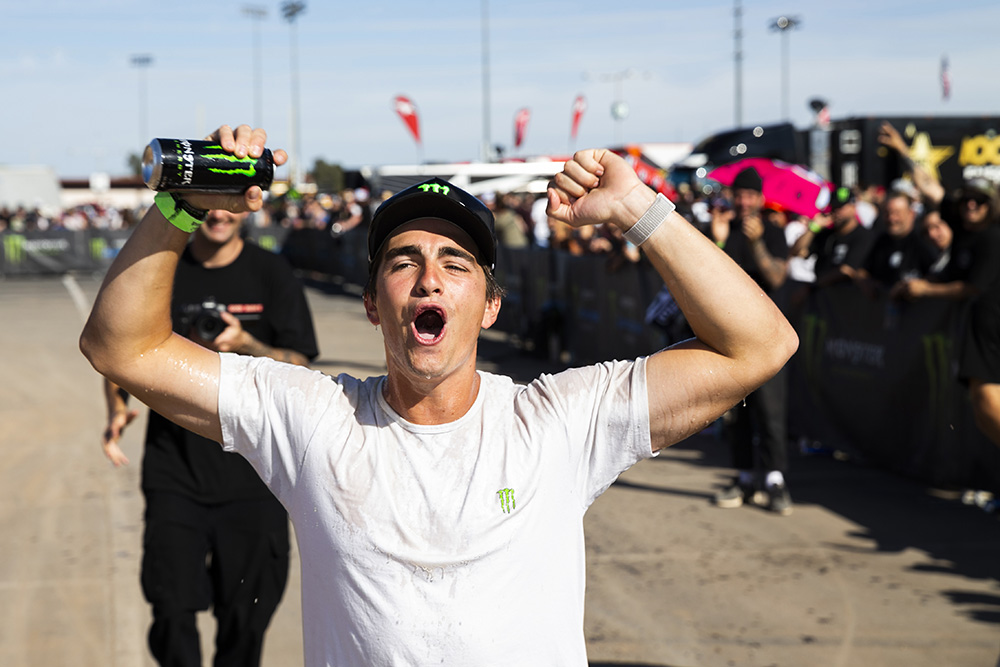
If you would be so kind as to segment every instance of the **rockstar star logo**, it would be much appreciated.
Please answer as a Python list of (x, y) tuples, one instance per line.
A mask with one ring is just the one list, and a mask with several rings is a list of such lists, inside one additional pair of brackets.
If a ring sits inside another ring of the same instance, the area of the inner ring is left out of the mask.
[(951, 146), (933, 146), (927, 132), (916, 132), (912, 125), (907, 128), (907, 136), (913, 136), (913, 141), (909, 151), (911, 159), (925, 168), (934, 178), (940, 182), (940, 175), (937, 168), (955, 152), (955, 148)]

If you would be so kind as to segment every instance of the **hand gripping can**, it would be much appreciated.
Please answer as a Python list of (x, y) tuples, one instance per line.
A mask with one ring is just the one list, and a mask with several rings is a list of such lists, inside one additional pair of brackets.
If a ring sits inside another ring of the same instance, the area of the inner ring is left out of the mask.
[(266, 191), (273, 181), (274, 167), (272, 152), (267, 148), (259, 158), (248, 157), (240, 158), (225, 151), (218, 142), (194, 140), (156, 138), (144, 150), (142, 161), (142, 177), (147, 187), (157, 191), (194, 191), (224, 193), (241, 193), (256, 184)]

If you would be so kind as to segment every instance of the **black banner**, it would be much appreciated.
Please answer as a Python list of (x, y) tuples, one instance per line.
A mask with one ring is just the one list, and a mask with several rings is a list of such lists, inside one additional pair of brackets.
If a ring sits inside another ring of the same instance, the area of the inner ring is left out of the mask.
[(53, 230), (54, 231), (5, 232), (0, 235), (3, 251), (0, 260), (0, 276), (60, 274), (72, 271), (105, 271), (129, 236), (127, 231), (90, 230), (86, 231)]
[(939, 485), (1000, 490), (1000, 451), (975, 428), (966, 389), (956, 380), (955, 363), (962, 306), (952, 301), (933, 299), (901, 303), (882, 298), (871, 299), (852, 286), (844, 285), (815, 291), (799, 328), (800, 347), (793, 364), (790, 416), (796, 430), (832, 446), (842, 446), (860, 453), (878, 464)]

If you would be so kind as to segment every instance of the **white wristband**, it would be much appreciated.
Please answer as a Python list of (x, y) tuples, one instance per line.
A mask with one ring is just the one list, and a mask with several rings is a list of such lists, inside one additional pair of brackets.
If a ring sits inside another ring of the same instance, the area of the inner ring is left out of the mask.
[(624, 233), (625, 238), (635, 246), (639, 246), (646, 241), (676, 207), (673, 203), (661, 193), (658, 193), (653, 203), (634, 225)]

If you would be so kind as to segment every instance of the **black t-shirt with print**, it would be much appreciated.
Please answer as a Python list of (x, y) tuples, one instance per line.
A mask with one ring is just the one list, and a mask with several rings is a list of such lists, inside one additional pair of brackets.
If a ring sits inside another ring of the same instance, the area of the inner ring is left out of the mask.
[(839, 234), (831, 228), (822, 230), (815, 236), (810, 245), (810, 253), (817, 255), (815, 273), (817, 278), (836, 268), (845, 265), (856, 269), (863, 268), (873, 245), (874, 238), (872, 233), (860, 224), (846, 234)]
[[(754, 279), (766, 294), (772, 295), (777, 291), (770, 287), (760, 271), (753, 255), (753, 250), (749, 241), (742, 231), (742, 220), (734, 219), (730, 224), (730, 232), (723, 249), (750, 277)], [(765, 221), (763, 240), (769, 254), (778, 259), (784, 260), (788, 258), (789, 250), (783, 230), (775, 225)]]
[[(182, 255), (175, 278), (171, 310), (174, 330), (187, 337), (191, 330), (183, 323), (191, 319), (190, 309), (210, 300), (226, 306), (227, 310), (239, 318), (244, 329), (258, 340), (273, 347), (295, 350), (312, 360), (319, 354), (311, 317), (301, 286), (284, 258), (246, 242), (238, 258), (226, 267), (206, 269), (191, 256), (189, 249)], [(142, 471), (142, 489), (176, 492), (201, 502), (210, 503), (266, 497), (270, 494), (248, 462), (241, 456), (223, 451), (220, 445), (184, 429), (150, 410)]]
[(874, 279), (886, 286), (890, 287), (903, 280), (924, 277), (928, 274), (937, 257), (937, 252), (915, 227), (907, 236), (896, 238), (883, 231), (875, 241), (866, 263), (866, 269)]

